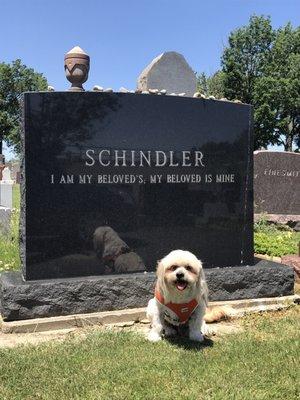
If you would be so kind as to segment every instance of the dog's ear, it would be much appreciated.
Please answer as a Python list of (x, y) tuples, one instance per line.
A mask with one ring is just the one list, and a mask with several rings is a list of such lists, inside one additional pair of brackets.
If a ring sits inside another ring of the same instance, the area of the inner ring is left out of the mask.
[(201, 290), (202, 296), (207, 307), (208, 305), (208, 289), (206, 281), (204, 272), (202, 266), (201, 269), (201, 273), (200, 271), (201, 281)]
[(206, 306), (208, 305), (208, 289), (204, 272), (201, 261), (199, 260), (198, 259), (199, 271), (198, 281), (197, 283), (199, 288), (200, 294), (204, 301)]
[(158, 260), (157, 265), (156, 273), (157, 279), (157, 286), (162, 295), (165, 296), (166, 291), (165, 278), (164, 280), (165, 271), (165, 267), (163, 261), (164, 260)]
[(158, 260), (157, 264), (156, 273), (157, 278), (161, 280), (162, 279), (163, 279), (164, 272), (164, 268), (162, 260)]

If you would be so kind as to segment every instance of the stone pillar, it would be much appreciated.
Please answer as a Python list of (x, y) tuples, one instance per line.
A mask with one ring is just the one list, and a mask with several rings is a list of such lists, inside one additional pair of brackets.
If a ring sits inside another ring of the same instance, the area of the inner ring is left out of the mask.
[(5, 157), (4, 155), (0, 153), (0, 182), (2, 179), (2, 171), (5, 167)]
[(0, 182), (0, 206), (12, 209), (12, 193), (13, 181), (11, 177), (10, 171), (8, 167), (5, 167), (2, 172), (2, 179)]
[(11, 216), (12, 208), (12, 194), (13, 182), (11, 179), (10, 171), (8, 167), (5, 167), (2, 172), (2, 179), (0, 182), (0, 233), (5, 235), (9, 233), (10, 229)]

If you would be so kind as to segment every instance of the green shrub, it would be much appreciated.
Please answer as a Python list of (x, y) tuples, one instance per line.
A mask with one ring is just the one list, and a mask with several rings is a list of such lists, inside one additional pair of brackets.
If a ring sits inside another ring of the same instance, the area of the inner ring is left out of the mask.
[(289, 232), (294, 232), (292, 228), (285, 224), (277, 224), (270, 222), (267, 221), (266, 216), (262, 214), (260, 219), (254, 223), (254, 232), (275, 233), (282, 232), (280, 231)]
[(295, 231), (287, 225), (271, 223), (267, 221), (266, 216), (262, 214), (261, 218), (256, 222), (254, 224), (254, 249), (255, 253), (264, 254), (271, 256), (276, 256), (278, 257), (289, 254), (298, 254), (298, 244), (300, 240), (300, 233), (293, 232)]
[(255, 253), (263, 254), (267, 254), (269, 256), (279, 257), (288, 254), (298, 254), (298, 246), (300, 239), (300, 233), (294, 232), (290, 230), (285, 231), (275, 225), (271, 225), (267, 226), (264, 224), (258, 225), (256, 224), (254, 231), (254, 249)]
[(300, 234), (295, 232), (285, 232), (281, 231), (267, 232), (257, 232), (257, 230), (254, 234), (254, 247), (255, 253), (264, 254), (271, 256), (278, 256), (278, 257), (289, 254), (296, 254), (298, 251), (298, 244), (300, 240)]

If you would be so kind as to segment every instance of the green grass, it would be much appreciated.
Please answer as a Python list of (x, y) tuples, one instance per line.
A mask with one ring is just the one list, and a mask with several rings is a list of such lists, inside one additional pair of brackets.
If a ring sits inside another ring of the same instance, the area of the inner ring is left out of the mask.
[[(0, 350), (0, 400), (33, 400), (37, 399), (50, 400), (99, 400), (151, 400), (156, 399), (167, 400), (295, 400), (300, 398), (298, 369), (300, 364), (300, 311), (298, 306), (283, 312), (252, 316), (243, 319), (244, 333), (230, 335), (220, 340), (214, 340), (206, 346), (198, 346), (186, 341), (179, 341), (172, 343), (166, 341), (156, 344), (149, 343), (139, 335), (127, 332), (118, 333), (93, 331), (83, 340), (77, 337), (68, 339), (64, 343), (54, 342), (37, 346), (27, 346), (6, 350)], [(0, 238), (0, 270), (19, 269), (18, 223), (19, 219), (19, 186), (14, 186), (14, 211), (10, 236)], [(295, 244), (300, 238), (292, 232), (265, 226), (256, 227), (255, 235), (264, 233), (272, 241), (264, 251), (267, 255), (274, 241), (273, 235), (287, 235), (289, 243), (295, 239)]]
[(14, 185), (13, 190), (13, 207), (11, 225), (11, 230), (8, 236), (0, 236), (0, 272), (6, 270), (15, 270), (20, 268), (19, 247), (19, 226), (20, 204), (20, 189), (19, 185)]
[(5, 400), (49, 399), (69, 400), (73, 399), (88, 400), (96, 399), (111, 400), (146, 400), (151, 399), (172, 400), (296, 400), (300, 397), (299, 377), (300, 354), (299, 350), (300, 328), (300, 307), (294, 307), (286, 311), (246, 317), (242, 322), (245, 329), (244, 333), (235, 334), (213, 341), (207, 346), (194, 345), (187, 341), (149, 343), (140, 335), (128, 332), (115, 333), (94, 331), (88, 335), (86, 339), (72, 338), (62, 343), (54, 342), (33, 347), (29, 346), (0, 351), (0, 399)]
[(300, 240), (300, 232), (282, 232), (272, 233), (254, 232), (254, 245), (255, 253), (261, 254), (265, 254), (271, 256), (276, 256), (278, 257), (290, 254), (298, 254), (298, 244)]

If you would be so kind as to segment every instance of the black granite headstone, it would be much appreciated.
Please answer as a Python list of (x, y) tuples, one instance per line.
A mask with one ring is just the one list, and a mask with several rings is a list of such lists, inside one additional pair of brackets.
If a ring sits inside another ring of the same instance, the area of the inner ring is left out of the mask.
[(254, 152), (254, 195), (255, 213), (262, 213), (284, 215), (296, 215), (300, 216), (300, 154), (288, 152), (260, 151)]
[(251, 106), (227, 102), (166, 96), (152, 96), (116, 93), (29, 93), (24, 95), (24, 123), (25, 169), (24, 192), (26, 206), (23, 235), (23, 273), (26, 280), (155, 270), (157, 260), (173, 249), (188, 249), (203, 260), (205, 267), (221, 267), (253, 263), (252, 228), (252, 159)]
[(253, 260), (253, 172), (251, 106), (205, 99), (116, 93), (55, 93), (29, 93), (24, 95), (23, 132), (23, 156), (21, 194), (21, 253), (23, 272), (3, 272), (0, 276), (0, 311), (4, 320), (13, 320), (130, 308), (145, 306), (153, 294), (155, 279), (154, 271), (157, 260), (174, 249), (186, 249), (195, 253), (204, 263), (211, 300), (231, 300), (255, 297), (272, 297), (292, 294), (294, 282), (293, 269), (276, 263)]

